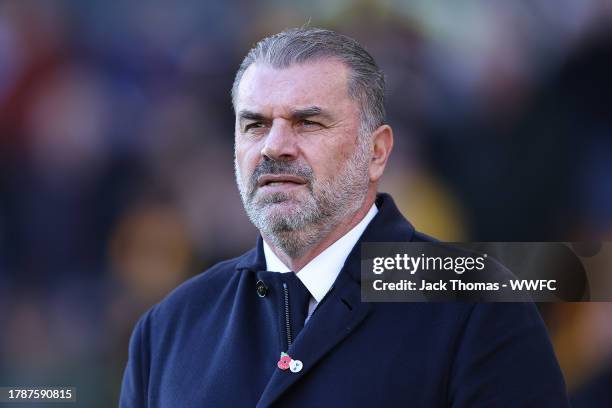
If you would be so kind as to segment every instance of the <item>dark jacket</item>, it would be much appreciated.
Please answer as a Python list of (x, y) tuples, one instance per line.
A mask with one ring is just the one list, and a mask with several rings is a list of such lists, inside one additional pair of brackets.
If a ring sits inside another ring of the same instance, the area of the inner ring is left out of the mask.
[[(568, 407), (563, 379), (543, 323), (534, 305), (527, 303), (361, 303), (360, 298), (360, 242), (426, 241), (431, 238), (416, 231), (397, 209), (390, 196), (381, 193), (376, 201), (379, 211), (353, 249), (335, 283), (306, 326), (295, 338), (288, 351), (290, 356), (303, 362), (303, 369), (297, 373), (277, 368), (280, 352), (287, 351), (283, 293), (284, 274), (266, 271), (261, 238), (254, 249), (237, 258), (220, 263), (183, 284), (145, 314), (137, 324), (130, 342), (129, 359), (123, 380), (120, 407), (266, 407), (270, 406), (323, 407)], [(265, 285), (265, 290), (256, 290), (259, 280)]]

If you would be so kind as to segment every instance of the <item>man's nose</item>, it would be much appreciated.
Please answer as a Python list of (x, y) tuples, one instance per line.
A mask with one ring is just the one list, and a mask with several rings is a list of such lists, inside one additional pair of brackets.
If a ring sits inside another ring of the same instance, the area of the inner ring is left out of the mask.
[(272, 160), (287, 161), (295, 160), (298, 155), (298, 148), (296, 135), (289, 121), (275, 120), (265, 138), (264, 144), (260, 154)]

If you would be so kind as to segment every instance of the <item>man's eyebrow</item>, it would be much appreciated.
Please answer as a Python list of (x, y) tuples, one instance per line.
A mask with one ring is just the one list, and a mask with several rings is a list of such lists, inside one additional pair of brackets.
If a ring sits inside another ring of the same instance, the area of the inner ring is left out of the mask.
[[(317, 106), (311, 106), (306, 108), (296, 109), (292, 110), (290, 115), (293, 120), (300, 120), (315, 116), (321, 116), (324, 118), (331, 120), (332, 116), (324, 111), (323, 109)], [(245, 120), (264, 121), (269, 119), (263, 114), (247, 110), (242, 110), (238, 112), (239, 121)]]
[(299, 120), (308, 118), (314, 116), (321, 116), (327, 119), (331, 119), (331, 115), (327, 113), (321, 108), (317, 106), (311, 106), (306, 108), (293, 110), (291, 114), (292, 118)]
[(241, 110), (238, 114), (240, 120), (254, 120), (261, 121), (266, 119), (265, 116), (259, 113), (246, 110)]

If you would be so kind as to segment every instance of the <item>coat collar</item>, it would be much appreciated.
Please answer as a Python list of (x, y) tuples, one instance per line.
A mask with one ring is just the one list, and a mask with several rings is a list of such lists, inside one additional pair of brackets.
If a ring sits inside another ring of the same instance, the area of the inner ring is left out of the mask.
[(361, 282), (361, 244), (365, 242), (408, 242), (413, 240), (415, 234), (415, 230), (411, 223), (402, 215), (390, 195), (385, 193), (379, 193), (376, 200), (376, 204), (379, 209), (378, 213), (366, 229), (359, 240), (350, 253), (345, 264), (344, 269), (354, 281)]

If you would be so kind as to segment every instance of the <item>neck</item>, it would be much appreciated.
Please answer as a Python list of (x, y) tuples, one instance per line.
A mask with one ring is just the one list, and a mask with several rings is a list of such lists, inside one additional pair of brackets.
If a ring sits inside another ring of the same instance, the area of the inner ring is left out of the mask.
[(273, 251), (283, 263), (293, 271), (298, 272), (306, 265), (326, 249), (356, 226), (365, 216), (375, 201), (377, 191), (369, 191), (362, 206), (350, 216), (341, 221), (334, 227), (317, 241), (313, 244), (301, 251), (299, 256), (291, 257), (273, 244), (274, 240), (270, 239), (263, 234), (263, 238)]

